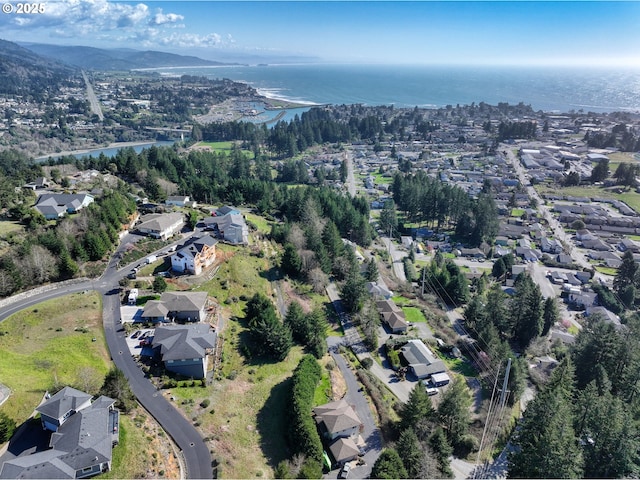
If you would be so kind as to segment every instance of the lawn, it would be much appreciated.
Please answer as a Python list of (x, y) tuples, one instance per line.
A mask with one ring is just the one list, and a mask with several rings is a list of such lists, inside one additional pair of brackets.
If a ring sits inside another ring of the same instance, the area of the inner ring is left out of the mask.
[[(619, 193), (610, 188), (604, 188), (596, 186), (588, 186), (570, 187), (556, 188), (548, 186), (538, 185), (534, 188), (541, 194), (563, 195), (567, 196), (590, 197), (597, 197), (615, 199), (623, 201), (637, 212), (640, 212), (640, 195), (634, 191), (630, 191)], [(616, 191), (623, 187), (615, 187)]]
[[(208, 438), (215, 458), (221, 462), (218, 474), (219, 478), (273, 478), (273, 469), (279, 462), (287, 457), (286, 431), (289, 424), (289, 414), (287, 405), (290, 389), (289, 380), (302, 355), (301, 347), (293, 347), (285, 361), (278, 363), (245, 361), (233, 377), (216, 381), (209, 387), (177, 388), (170, 390), (180, 403), (187, 416), (195, 420), (204, 436)], [(210, 400), (210, 406), (204, 409), (200, 404), (206, 398)]]
[(409, 305), (411, 302), (411, 300), (404, 297), (400, 295), (396, 295), (391, 298), (391, 300), (399, 306)]
[(271, 226), (273, 222), (267, 220), (263, 217), (252, 213), (246, 213), (245, 216), (246, 220), (254, 224), (260, 233), (267, 234), (271, 232)]
[(410, 323), (427, 323), (426, 319), (424, 315), (420, 309), (415, 307), (408, 307), (406, 306), (401, 308), (405, 314), (406, 321)]
[(233, 149), (234, 142), (230, 141), (222, 142), (208, 142), (202, 141), (197, 143), (194, 147), (198, 147), (202, 146), (210, 148), (217, 151), (222, 151), (224, 150), (229, 151)]
[(12, 389), (12, 395), (2, 407), (3, 411), (20, 423), (27, 418), (38, 404), (46, 390), (59, 386), (71, 385), (81, 388), (90, 386), (96, 394), (111, 363), (102, 327), (102, 303), (99, 294), (92, 292), (85, 294), (79, 293), (41, 303), (36, 307), (16, 313), (0, 324), (0, 351), (0, 376), (2, 382)]
[(3, 238), (9, 234), (15, 232), (22, 232), (24, 229), (23, 225), (16, 221), (2, 220), (0, 223), (0, 238)]
[(607, 275), (616, 276), (618, 272), (619, 271), (615, 268), (603, 266), (595, 266), (596, 270), (601, 273)]
[(513, 208), (511, 211), (510, 216), (513, 217), (520, 218), (525, 212), (525, 210), (523, 209), (517, 208)]

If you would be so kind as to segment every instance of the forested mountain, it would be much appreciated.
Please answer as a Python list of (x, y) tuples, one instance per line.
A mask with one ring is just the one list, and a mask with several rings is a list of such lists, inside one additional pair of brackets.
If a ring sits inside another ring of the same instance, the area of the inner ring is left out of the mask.
[(222, 65), (225, 63), (206, 60), (196, 57), (179, 55), (156, 51), (142, 51), (130, 49), (104, 49), (82, 46), (71, 46), (23, 43), (22, 45), (31, 51), (43, 56), (85, 69), (106, 70), (126, 70), (144, 68), (167, 67), (202, 66)]
[(46, 92), (50, 94), (56, 91), (63, 85), (68, 83), (69, 79), (76, 74), (76, 70), (72, 67), (45, 58), (12, 42), (0, 40), (0, 79), (0, 94), (19, 95), (28, 95), (35, 98), (41, 97)]

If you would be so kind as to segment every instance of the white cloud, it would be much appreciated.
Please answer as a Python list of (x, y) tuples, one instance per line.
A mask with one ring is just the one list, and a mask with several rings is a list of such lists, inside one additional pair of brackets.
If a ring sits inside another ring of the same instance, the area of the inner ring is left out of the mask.
[(161, 8), (158, 12), (150, 21), (150, 24), (154, 25), (175, 24), (184, 20), (184, 16), (172, 13), (164, 14)]
[[(86, 43), (106, 47), (136, 43), (147, 48), (172, 47), (216, 47), (235, 43), (230, 34), (224, 37), (218, 33), (200, 34), (181, 32), (176, 32), (176, 28), (184, 28), (185, 16), (171, 12), (165, 12), (161, 9), (151, 10), (145, 3), (127, 4), (106, 0), (61, 0), (47, 3), (45, 13), (37, 15), (0, 15), (0, 31), (13, 32), (10, 37), (17, 41), (46, 41), (45, 39), (75, 38), (78, 44)], [(95, 44), (98, 39), (102, 41), (102, 45)], [(87, 42), (82, 39), (94, 40)]]

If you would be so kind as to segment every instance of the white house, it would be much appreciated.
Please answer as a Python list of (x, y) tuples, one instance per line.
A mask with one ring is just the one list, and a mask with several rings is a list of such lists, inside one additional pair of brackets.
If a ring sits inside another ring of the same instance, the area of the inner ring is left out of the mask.
[(176, 212), (177, 213), (159, 214), (152, 214), (146, 215), (141, 218), (141, 223), (137, 225), (136, 229), (141, 233), (151, 237), (165, 240), (169, 238), (180, 230), (184, 224), (184, 217), (182, 213)]
[(47, 193), (39, 196), (34, 208), (37, 210), (48, 220), (60, 218), (67, 213), (76, 213), (94, 202), (94, 197), (88, 194), (55, 194)]

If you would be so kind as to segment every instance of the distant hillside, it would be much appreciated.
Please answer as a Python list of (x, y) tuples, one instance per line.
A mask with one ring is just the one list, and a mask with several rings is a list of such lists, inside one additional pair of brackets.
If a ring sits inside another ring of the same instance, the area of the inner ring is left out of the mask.
[(38, 54), (46, 57), (58, 60), (67, 64), (89, 70), (128, 70), (140, 68), (175, 67), (224, 65), (225, 63), (206, 60), (196, 57), (179, 55), (155, 51), (144, 51), (121, 49), (103, 49), (81, 46), (69, 46), (23, 43), (21, 45)]
[(29, 95), (35, 97), (45, 92), (57, 91), (60, 86), (77, 73), (76, 69), (41, 56), (12, 42), (0, 40), (0, 94), (8, 94)]

